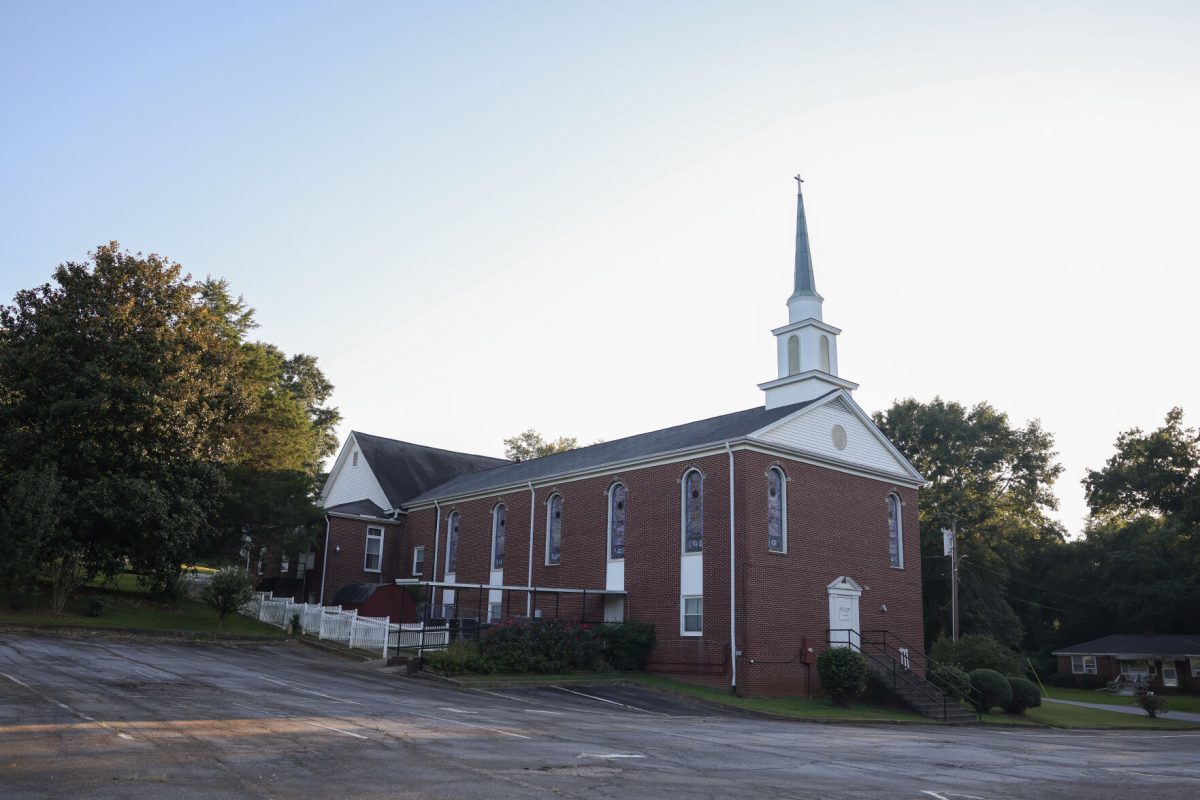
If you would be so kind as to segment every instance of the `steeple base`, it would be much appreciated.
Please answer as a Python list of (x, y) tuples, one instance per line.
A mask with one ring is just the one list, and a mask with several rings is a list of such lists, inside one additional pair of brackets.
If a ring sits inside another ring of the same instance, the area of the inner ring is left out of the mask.
[(757, 385), (765, 392), (765, 407), (771, 409), (808, 401), (824, 395), (836, 389), (851, 391), (858, 388), (858, 384), (818, 370), (811, 370)]

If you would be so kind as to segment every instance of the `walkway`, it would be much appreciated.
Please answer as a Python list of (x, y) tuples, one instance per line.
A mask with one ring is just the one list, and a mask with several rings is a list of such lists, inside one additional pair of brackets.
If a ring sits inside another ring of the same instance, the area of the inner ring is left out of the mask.
[[(1043, 698), (1043, 702), (1057, 703), (1141, 716), (1145, 716), (1146, 712), (1138, 706), (1122, 706), (1047, 698)], [(1160, 716), (1165, 719), (1176, 720), (1196, 723), (1200, 723), (1200, 713), (1176, 711), (1160, 712)], [(1168, 708), (1170, 702), (1168, 697)]]

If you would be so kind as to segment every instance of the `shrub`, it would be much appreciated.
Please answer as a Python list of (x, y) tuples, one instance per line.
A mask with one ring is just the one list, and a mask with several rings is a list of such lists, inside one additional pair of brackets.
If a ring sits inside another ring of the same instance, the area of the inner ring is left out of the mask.
[(929, 672), (928, 680), (945, 693), (950, 698), (957, 701), (967, 699), (971, 685), (970, 679), (967, 673), (958, 667), (951, 665), (939, 665)]
[(1164, 713), (1168, 711), (1168, 704), (1166, 698), (1159, 696), (1152, 692), (1147, 692), (1137, 697), (1137, 704), (1142, 707), (1151, 718), (1156, 718), (1159, 713)]
[(89, 595), (86, 600), (85, 612), (88, 617), (101, 617), (109, 612), (111, 605), (111, 599), (105, 595)]
[(214, 574), (211, 581), (202, 589), (202, 599), (217, 611), (219, 619), (219, 625), (223, 627), (223, 621), (229, 614), (234, 613), (251, 599), (254, 593), (252, 579), (237, 566), (223, 567)]
[(459, 641), (442, 650), (428, 651), (424, 654), (425, 663), (431, 668), (444, 674), (460, 674), (466, 672), (489, 672), (486, 661), (481, 656), (479, 647), (475, 642), (467, 641)]
[(822, 652), (817, 660), (818, 673), (822, 686), (835, 705), (847, 706), (865, 691), (868, 679), (867, 663), (861, 654), (849, 648), (832, 647)]
[(516, 621), (506, 620), (482, 631), (479, 640), (480, 654), (490, 672), (528, 672), (555, 673), (603, 667), (602, 642), (590, 625), (552, 620)]
[(1018, 674), (1023, 671), (1017, 654), (992, 637), (978, 634), (963, 635), (956, 643), (943, 637), (934, 644), (931, 653), (933, 659), (943, 664), (956, 666), (969, 673), (979, 669), (991, 669), (1002, 674)]
[(645, 668), (656, 642), (656, 638), (654, 626), (646, 623), (627, 622), (618, 624), (605, 624), (595, 629), (595, 635), (600, 641), (604, 660), (609, 668), (620, 671), (639, 671)]
[(969, 672), (970, 682), (977, 695), (975, 699), (976, 709), (979, 713), (986, 713), (996, 705), (1006, 709), (1011, 703), (1012, 690), (1008, 682), (1003, 675), (993, 669), (981, 668)]
[(1041, 703), (1041, 694), (1035, 684), (1030, 680), (1017, 676), (1009, 676), (1007, 680), (1011, 691), (1011, 698), (1009, 704), (1004, 708), (1008, 712), (1014, 714), (1022, 714), (1029, 708), (1039, 707)]

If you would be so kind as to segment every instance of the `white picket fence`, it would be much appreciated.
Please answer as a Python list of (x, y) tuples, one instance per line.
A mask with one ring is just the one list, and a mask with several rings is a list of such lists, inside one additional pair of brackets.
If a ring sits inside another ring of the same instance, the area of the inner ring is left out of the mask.
[(377, 652), (386, 659), (389, 650), (397, 648), (413, 648), (436, 649), (446, 647), (449, 642), (449, 630), (446, 626), (425, 628), (423, 624), (405, 624), (391, 623), (388, 617), (361, 617), (356, 610), (344, 610), (339, 606), (322, 606), (317, 604), (295, 603), (289, 598), (274, 598), (270, 592), (258, 592), (241, 610), (242, 614), (285, 629), (294, 617), (299, 617), (301, 628), (305, 634), (316, 634), (320, 639), (339, 642), (349, 647)]

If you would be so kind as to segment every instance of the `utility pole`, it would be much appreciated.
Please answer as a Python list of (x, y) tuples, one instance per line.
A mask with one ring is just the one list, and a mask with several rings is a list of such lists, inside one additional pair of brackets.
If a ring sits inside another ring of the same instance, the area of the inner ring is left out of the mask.
[(957, 518), (953, 518), (951, 529), (942, 529), (944, 540), (944, 554), (949, 556), (951, 560), (952, 592), (952, 641), (957, 642), (959, 637), (958, 571), (959, 567), (959, 558), (957, 552)]

